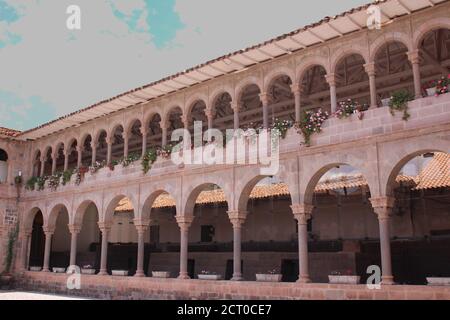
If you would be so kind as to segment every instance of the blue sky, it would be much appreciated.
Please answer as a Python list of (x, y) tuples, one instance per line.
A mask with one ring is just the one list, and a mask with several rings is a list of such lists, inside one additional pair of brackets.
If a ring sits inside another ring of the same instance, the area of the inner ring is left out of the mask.
[[(291, 0), (266, 1), (260, 0), (81, 0), (0, 0), (0, 125), (21, 130), (32, 128), (63, 115), (136, 87), (140, 86), (229, 52), (247, 47), (331, 15), (368, 2), (368, 0), (317, 0), (305, 5), (305, 1)], [(82, 30), (73, 31), (66, 29), (66, 7), (74, 4), (81, 6)]]

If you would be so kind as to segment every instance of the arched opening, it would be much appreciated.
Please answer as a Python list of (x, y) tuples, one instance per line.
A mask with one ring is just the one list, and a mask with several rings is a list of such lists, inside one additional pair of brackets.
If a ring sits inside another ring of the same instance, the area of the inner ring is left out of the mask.
[(137, 232), (133, 221), (135, 217), (134, 208), (132, 202), (125, 196), (121, 195), (114, 198), (108, 207), (107, 213), (108, 217), (107, 219), (112, 223), (109, 239), (107, 268), (109, 273), (113, 270), (119, 270), (128, 271), (128, 275), (132, 275), (135, 274), (137, 267)]
[(68, 159), (68, 165), (67, 169), (69, 170), (73, 170), (77, 167), (78, 161), (78, 156), (77, 145), (78, 143), (76, 139), (73, 139), (68, 145), (67, 153)]
[(6, 151), (2, 149), (0, 149), (0, 183), (4, 183), (7, 181), (8, 175), (8, 155)]
[(337, 64), (335, 72), (336, 76), (336, 83), (337, 101), (345, 101), (350, 99), (359, 105), (364, 110), (368, 108), (370, 104), (370, 95), (369, 78), (364, 66), (366, 62), (360, 54), (351, 54), (341, 59)]
[(49, 218), (49, 226), (54, 228), (54, 233), (52, 239), (51, 245), (50, 262), (50, 271), (53, 268), (67, 268), (70, 262), (71, 234), (68, 226), (69, 224), (69, 214), (67, 208), (63, 205), (58, 205), (52, 209)]
[(42, 268), (43, 266), (44, 255), (45, 247), (45, 235), (43, 231), (43, 217), (42, 213), (39, 209), (35, 209), (34, 217), (32, 219), (32, 232), (30, 248), (29, 263), (27, 264), (31, 267), (35, 267)]
[(92, 201), (84, 201), (77, 210), (76, 215), (77, 217), (75, 223), (81, 226), (80, 232), (77, 238), (77, 253), (76, 257), (77, 265), (84, 269), (95, 269), (97, 272), (100, 268), (101, 246), (101, 234), (98, 226), (99, 216), (97, 206)]
[(158, 114), (154, 114), (150, 119), (149, 123), (149, 127), (147, 139), (147, 149), (154, 148), (162, 147), (162, 135), (161, 120), (161, 116)]
[(135, 120), (131, 125), (129, 130), (128, 145), (128, 154), (130, 155), (132, 154), (141, 156), (142, 152), (142, 134), (141, 129), (142, 125), (140, 120)]
[(414, 82), (412, 68), (407, 55), (408, 53), (408, 48), (401, 42), (392, 41), (385, 44), (379, 49), (375, 56), (375, 67), (377, 92), (379, 99), (385, 99), (389, 98), (396, 92), (407, 91), (414, 97)]
[(92, 137), (91, 135), (87, 135), (82, 142), (80, 142), (83, 147), (82, 151), (82, 155), (81, 166), (84, 167), (90, 166), (92, 163), (92, 151), (93, 153), (92, 146)]
[(107, 132), (103, 129), (99, 134), (97, 139), (96, 154), (96, 161), (100, 162), (106, 162), (107, 158), (108, 147), (106, 139), (107, 139)]
[(427, 283), (426, 277), (450, 277), (450, 180), (450, 154), (442, 152), (422, 151), (411, 155), (403, 159), (392, 172), (389, 190), (396, 200), (392, 215), (392, 233), (393, 239), (391, 243), (392, 250), (393, 272), (397, 283), (402, 284), (422, 285)]
[(65, 147), (63, 143), (61, 143), (57, 145), (56, 150), (56, 154), (55, 152), (56, 158), (56, 162), (55, 173), (60, 173), (64, 171), (64, 163), (65, 159), (64, 150)]
[(118, 124), (118, 126), (114, 128), (111, 132), (111, 141), (112, 145), (111, 150), (111, 161), (113, 164), (117, 162), (123, 158), (124, 156), (124, 137), (123, 139), (124, 130), (122, 126)]
[(231, 106), (232, 98), (228, 92), (224, 92), (215, 99), (213, 103), (212, 109), (214, 113), (214, 128), (219, 130), (225, 133), (227, 129), (233, 128), (234, 118), (234, 111)]
[(169, 112), (167, 122), (168, 127), (167, 134), (168, 134), (167, 141), (170, 142), (173, 131), (184, 128), (184, 123), (183, 125), (182, 117), (183, 113), (181, 108), (179, 107), (175, 107)]
[(311, 203), (314, 207), (313, 213), (308, 225), (309, 237), (308, 251), (310, 255), (314, 255), (314, 259), (310, 259), (310, 274), (312, 282), (327, 283), (329, 275), (349, 275), (361, 277), (361, 283), (365, 283), (367, 277), (366, 268), (371, 265), (381, 265), (379, 238), (379, 229), (378, 220), (373, 210), (370, 200), (371, 195), (367, 180), (359, 169), (344, 163), (329, 164), (320, 170), (309, 183), (305, 197), (306, 201)]
[(154, 272), (168, 272), (171, 277), (177, 277), (179, 273), (180, 230), (176, 221), (176, 206), (174, 198), (170, 194), (162, 190), (153, 194), (145, 201), (143, 213), (145, 219), (150, 219), (151, 223), (149, 229), (149, 235), (145, 237), (144, 269), (149, 277)]
[(269, 123), (274, 123), (275, 119), (284, 120), (295, 121), (295, 105), (294, 96), (291, 89), (292, 81), (289, 76), (283, 75), (273, 80), (271, 84), (268, 89), (268, 93), (270, 98), (269, 103)]
[[(193, 104), (188, 118), (189, 122), (189, 130), (191, 137), (191, 145), (194, 146), (194, 133), (198, 135), (197, 140), (202, 141), (203, 141), (203, 131), (207, 129), (208, 129), (208, 120), (206, 114), (206, 105), (204, 101), (202, 100), (198, 100)], [(194, 126), (195, 122), (201, 122), (202, 126), (202, 128), (201, 132), (194, 132)]]
[(250, 84), (243, 88), (242, 92), (239, 98), (240, 109), (239, 114), (239, 120), (240, 128), (258, 128), (263, 126), (263, 112), (262, 103), (260, 97), (261, 91), (257, 84)]
[(52, 173), (52, 149), (53, 148), (49, 147), (46, 150), (45, 154), (44, 152), (44, 160), (43, 164), (44, 168), (44, 176), (50, 176)]
[(35, 156), (33, 159), (33, 164), (32, 175), (35, 177), (39, 177), (41, 172), (41, 153), (39, 149), (35, 154)]
[[(450, 29), (439, 29), (433, 30), (427, 33), (420, 42), (420, 47), (419, 47), (421, 59), (420, 66), (421, 79), (423, 84), (427, 84), (434, 81), (439, 80), (442, 76), (447, 80), (450, 73)], [(435, 86), (430, 84), (425, 86), (427, 88)]]
[(256, 280), (256, 274), (264, 274), (273, 273), (282, 275), (281, 282), (295, 282), (298, 278), (298, 247), (297, 224), (291, 209), (292, 201), (287, 185), (278, 178), (258, 176), (248, 183), (240, 196), (239, 203), (240, 211), (247, 211), (247, 218), (242, 227), (242, 271), (244, 280)]
[(313, 65), (303, 72), (300, 78), (301, 87), (301, 106), (302, 110), (306, 110), (313, 109), (322, 108), (323, 111), (327, 111), (331, 113), (330, 91), (329, 86), (326, 80), (327, 73), (325, 68), (320, 65)]

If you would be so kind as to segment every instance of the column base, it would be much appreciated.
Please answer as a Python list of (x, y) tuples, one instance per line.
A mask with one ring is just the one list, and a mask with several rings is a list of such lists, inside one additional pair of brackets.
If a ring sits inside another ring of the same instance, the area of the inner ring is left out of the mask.
[(137, 271), (134, 276), (135, 277), (145, 277), (145, 275), (144, 271)]
[(47, 273), (51, 271), (47, 268), (45, 268), (41, 271)]
[(311, 282), (311, 278), (310, 280), (309, 276), (300, 276), (298, 280), (296, 282), (300, 284), (312, 283)]
[(186, 273), (180, 273), (177, 279), (182, 280), (189, 280), (190, 278), (188, 274)]
[(100, 270), (100, 272), (96, 275), (104, 276), (108, 275), (108, 272), (105, 270)]
[(382, 276), (382, 279), (381, 284), (384, 285), (393, 285), (395, 284), (394, 279), (394, 277), (392, 276)]
[(233, 277), (229, 280), (232, 281), (242, 281), (244, 280), (242, 274), (233, 274)]

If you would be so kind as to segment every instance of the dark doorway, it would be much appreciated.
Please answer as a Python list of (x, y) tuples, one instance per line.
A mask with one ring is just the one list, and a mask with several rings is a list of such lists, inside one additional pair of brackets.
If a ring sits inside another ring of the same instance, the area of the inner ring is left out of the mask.
[(196, 278), (195, 277), (195, 260), (193, 259), (188, 259), (188, 276), (192, 279)]
[(41, 212), (39, 211), (35, 216), (33, 223), (32, 235), (31, 240), (30, 255), (29, 266), (38, 266), (42, 267), (43, 265), (45, 246), (45, 235), (43, 231), (43, 217)]
[[(227, 260), (225, 276), (225, 280), (231, 280), (233, 276), (234, 270), (234, 260)], [(243, 275), (243, 260), (241, 260), (241, 272)]]
[(296, 282), (298, 279), (299, 268), (297, 260), (282, 260), (281, 269), (282, 278), (282, 282)]

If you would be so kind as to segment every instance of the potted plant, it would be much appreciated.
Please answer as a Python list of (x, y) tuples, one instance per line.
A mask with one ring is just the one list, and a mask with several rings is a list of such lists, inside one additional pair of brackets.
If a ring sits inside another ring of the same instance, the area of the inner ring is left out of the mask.
[(115, 276), (128, 276), (129, 273), (128, 270), (112, 270), (112, 275)]
[(203, 280), (213, 280), (217, 281), (222, 279), (222, 277), (221, 275), (214, 272), (206, 271), (200, 271), (202, 272), (198, 274), (198, 279)]
[(166, 271), (152, 271), (152, 277), (157, 278), (170, 278), (170, 272)]
[(42, 267), (40, 266), (30, 266), (30, 271), (36, 272), (40, 272), (42, 269)]
[(309, 111), (303, 112), (300, 122), (295, 125), (298, 133), (303, 135), (305, 140), (304, 144), (310, 147), (311, 137), (314, 133), (320, 133), (322, 130), (322, 124), (327, 120), (329, 116), (328, 112), (322, 110), (321, 108), (316, 111)]
[(353, 285), (359, 284), (360, 280), (360, 276), (353, 275), (353, 274), (352, 270), (348, 270), (343, 274), (342, 274), (338, 271), (334, 271), (328, 276), (330, 285), (331, 284), (355, 284)]
[(37, 177), (32, 177), (28, 179), (25, 184), (25, 189), (29, 191), (34, 191), (35, 189), (36, 184), (37, 180)]
[(54, 273), (64, 273), (66, 272), (66, 268), (60, 267), (53, 267), (52, 270)]
[(81, 273), (83, 274), (94, 275), (96, 271), (91, 265), (84, 265), (81, 269)]
[(450, 286), (450, 277), (428, 277), (426, 278), (428, 285), (433, 286)]
[(143, 157), (141, 162), (142, 170), (144, 173), (145, 174), (150, 170), (153, 164), (157, 159), (157, 152), (155, 149), (151, 148), (152, 149), (147, 150)]
[(392, 97), (387, 98), (381, 99), (382, 107), (389, 107)]
[(396, 111), (400, 111), (404, 113), (402, 119), (406, 121), (409, 119), (410, 115), (408, 112), (408, 102), (414, 99), (413, 95), (407, 91), (405, 90), (400, 90), (402, 91), (397, 91), (392, 94), (391, 100), (389, 105), (391, 114), (394, 115)]
[(281, 282), (282, 278), (282, 275), (275, 269), (273, 270), (271, 270), (266, 273), (257, 273), (256, 276), (256, 281), (263, 282)]
[(293, 124), (292, 121), (287, 120), (283, 120), (275, 119), (274, 123), (271, 126), (271, 130), (278, 130), (278, 132), (281, 138), (284, 139), (286, 138), (287, 131), (291, 128), (292, 128)]
[(448, 93), (449, 92), (448, 88), (450, 84), (450, 74), (445, 77), (443, 76), (438, 80), (436, 84), (436, 88), (435, 95), (437, 96)]

